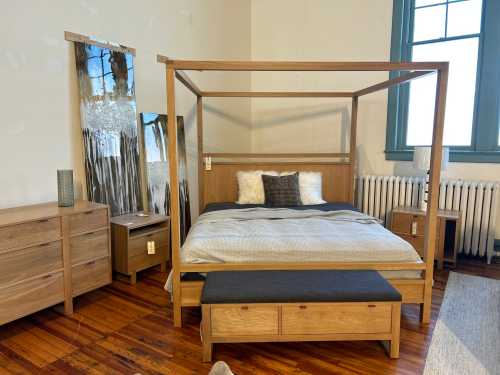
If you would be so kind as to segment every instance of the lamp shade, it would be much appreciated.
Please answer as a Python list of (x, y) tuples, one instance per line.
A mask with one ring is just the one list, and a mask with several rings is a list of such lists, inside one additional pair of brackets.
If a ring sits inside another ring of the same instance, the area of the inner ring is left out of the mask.
[[(431, 150), (431, 146), (418, 146), (414, 148), (413, 165), (415, 169), (428, 171), (430, 168)], [(443, 147), (442, 152), (441, 170), (446, 170), (448, 166), (449, 158), (449, 147)]]

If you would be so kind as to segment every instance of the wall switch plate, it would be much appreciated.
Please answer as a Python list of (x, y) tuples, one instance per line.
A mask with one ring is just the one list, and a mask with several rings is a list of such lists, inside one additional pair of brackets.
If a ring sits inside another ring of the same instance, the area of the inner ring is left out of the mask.
[(153, 241), (148, 241), (147, 244), (148, 255), (154, 255), (156, 252), (155, 246), (155, 242)]

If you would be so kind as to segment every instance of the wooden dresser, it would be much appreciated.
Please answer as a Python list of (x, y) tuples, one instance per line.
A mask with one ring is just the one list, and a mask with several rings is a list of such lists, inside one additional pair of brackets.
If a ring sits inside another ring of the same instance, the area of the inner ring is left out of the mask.
[(74, 207), (58, 207), (57, 202), (12, 208), (0, 210), (0, 325), (64, 301), (64, 310), (66, 314), (73, 314), (73, 297), (100, 287), (111, 282), (111, 265), (109, 211), (108, 206), (84, 201), (76, 201)]
[(137, 272), (160, 264), (162, 272), (166, 272), (166, 263), (169, 258), (169, 244), (170, 240), (169, 223), (169, 217), (164, 215), (152, 214), (143, 216), (139, 213), (118, 216), (111, 218), (111, 224), (113, 259), (113, 269), (120, 274), (128, 276), (128, 281), (132, 284), (136, 284)]
[[(461, 211), (442, 210), (438, 210), (436, 245), (435, 258), (437, 262), (437, 268), (441, 270), (445, 261), (456, 265), (457, 250), (459, 242), (461, 217)], [(393, 209), (391, 223), (391, 231), (398, 235), (411, 244), (417, 251), (422, 258), (424, 254), (424, 238), (425, 218), (426, 212), (414, 207), (398, 207)]]

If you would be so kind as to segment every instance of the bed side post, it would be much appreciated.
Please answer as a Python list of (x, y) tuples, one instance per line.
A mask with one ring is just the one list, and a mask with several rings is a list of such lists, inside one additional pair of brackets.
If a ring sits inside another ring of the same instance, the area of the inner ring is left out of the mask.
[(355, 205), (355, 193), (354, 195), (355, 187), (356, 158), (356, 147), (357, 127), (358, 105), (358, 96), (353, 96), (352, 99), (351, 115), (350, 136), (349, 161), (350, 165), (349, 174), (349, 187), (348, 194), (349, 202)]
[(420, 313), (420, 319), (422, 323), (429, 323), (431, 318), (434, 259), (436, 242), (438, 200), (440, 180), (440, 176), (445, 115), (446, 97), (448, 74), (448, 65), (447, 63), (438, 69), (434, 118), (431, 159), (430, 171), (429, 200), (425, 221), (424, 254), (424, 260), (426, 264), (424, 294), (424, 302), (421, 306)]
[(166, 71), (167, 95), (168, 134), (168, 148), (169, 166), (171, 199), (171, 210), (170, 214), (171, 226), (172, 262), (173, 282), (172, 286), (173, 296), (173, 309), (174, 327), (182, 327), (181, 293), (180, 276), (180, 214), (179, 191), (178, 166), (177, 143), (177, 123), (175, 107), (175, 70), (167, 65)]
[(204, 208), (204, 171), (203, 148), (203, 100), (202, 96), (197, 96), (197, 137), (198, 159), (198, 192), (199, 198), (199, 214), (201, 214)]

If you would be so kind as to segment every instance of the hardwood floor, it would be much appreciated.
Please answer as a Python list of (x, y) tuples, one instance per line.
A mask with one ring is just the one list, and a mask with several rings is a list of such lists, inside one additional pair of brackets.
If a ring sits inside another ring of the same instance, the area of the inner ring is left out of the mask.
[[(158, 270), (143, 271), (134, 287), (118, 280), (109, 286), (77, 298), (73, 317), (67, 317), (49, 309), (0, 327), (0, 374), (208, 374), (211, 365), (201, 363), (201, 346), (199, 333), (200, 313), (198, 308), (186, 309), (183, 329), (173, 328), (171, 307), (163, 286), (167, 275)], [(406, 305), (403, 309), (400, 360), (391, 360), (386, 356), (381, 345), (376, 342), (266, 343), (260, 344), (220, 344), (215, 346), (215, 359), (228, 362), (236, 374), (421, 374), (425, 357), (444, 292), (448, 275), (446, 271), (437, 271), (433, 294), (432, 323), (428, 326), (420, 326), (418, 320), (418, 308)], [(482, 261), (460, 260), (456, 271), (500, 279), (500, 264), (486, 265)]]

